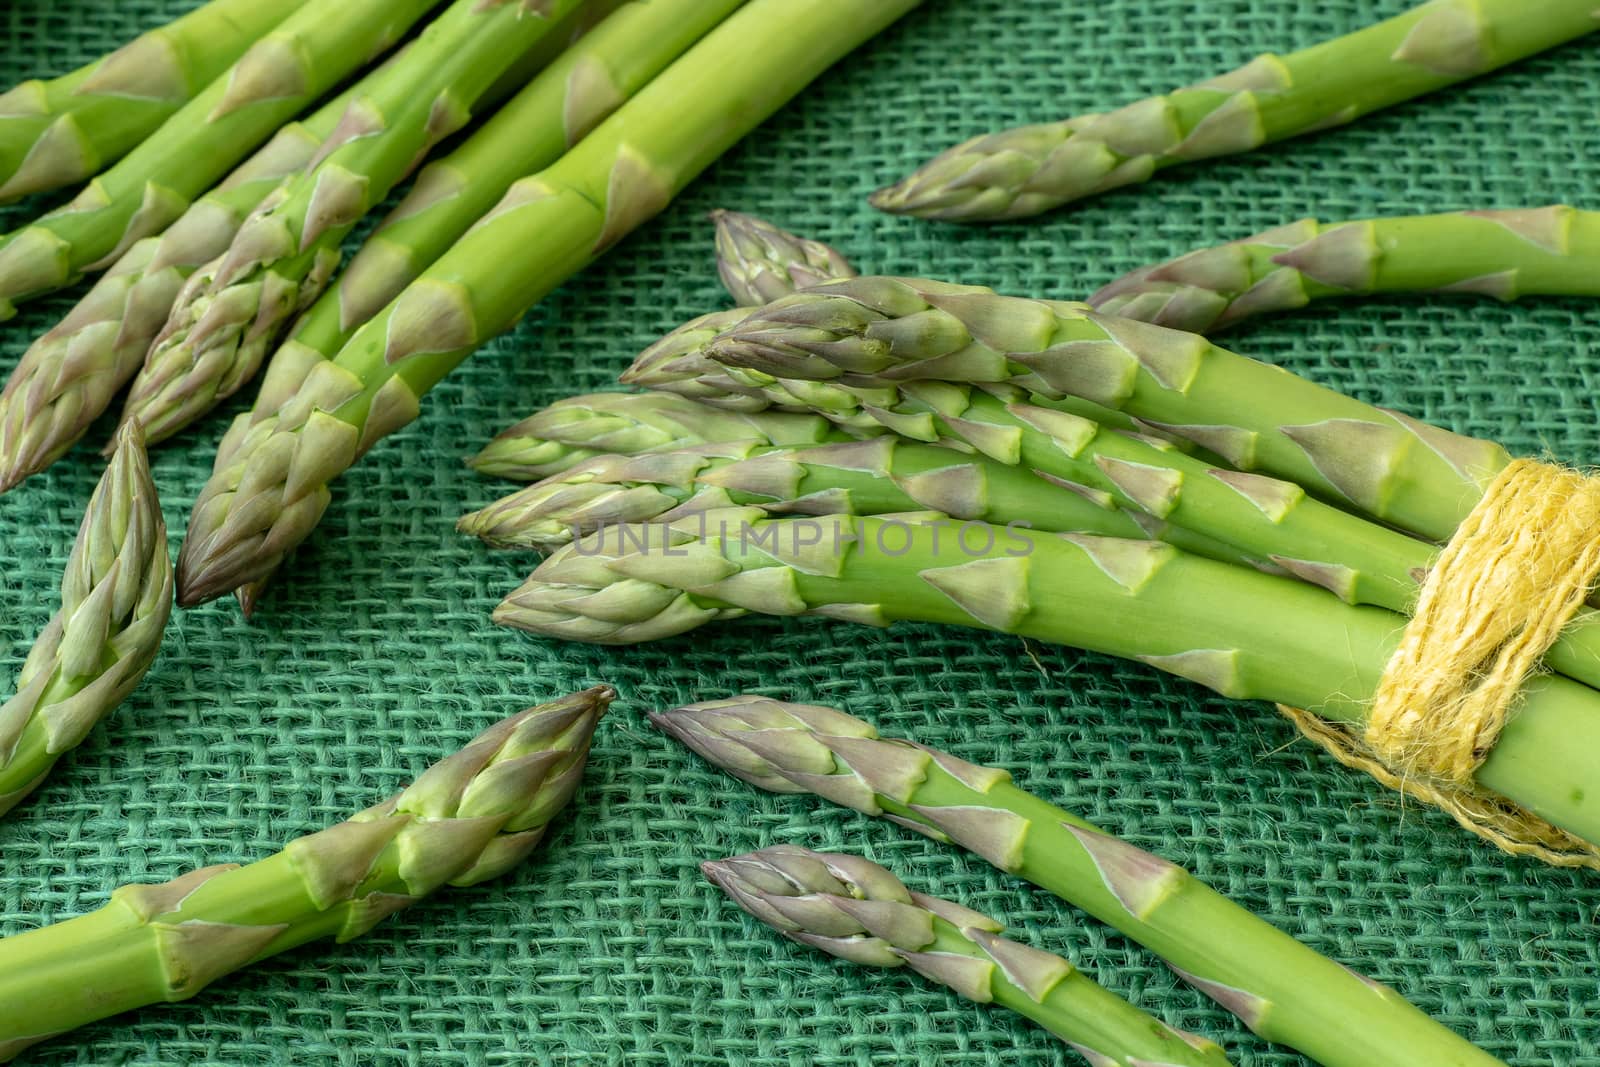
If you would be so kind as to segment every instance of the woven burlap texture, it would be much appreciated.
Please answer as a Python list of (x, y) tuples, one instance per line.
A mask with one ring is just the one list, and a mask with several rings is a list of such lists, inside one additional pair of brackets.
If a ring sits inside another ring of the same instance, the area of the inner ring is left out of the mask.
[[(494, 431), (562, 394), (606, 388), (635, 352), (678, 321), (726, 305), (710, 261), (712, 207), (740, 208), (834, 243), (867, 271), (940, 276), (1031, 294), (1079, 298), (1127, 268), (1311, 214), (1324, 219), (1562, 201), (1593, 207), (1600, 169), (1600, 53), (1580, 43), (1452, 93), (1316, 137), (1180, 173), (1028, 223), (967, 229), (878, 216), (864, 196), (948, 144), (983, 130), (1113, 105), (1399, 12), (1403, 1), (932, 0), (761, 128), (659, 218), (485, 350), (426, 401), (422, 420), (378, 447), (343, 482), (322, 528), (248, 627), (229, 602), (179, 616), (145, 685), (0, 828), (0, 934), (93, 909), (120, 882), (163, 879), (202, 863), (251, 860), (380, 798), (487, 723), (538, 699), (606, 679), (624, 696), (598, 736), (587, 782), (539, 861), (499, 883), (440, 896), (350, 945), (310, 947), (221, 982), (191, 1003), (145, 1010), (38, 1047), (29, 1064), (664, 1065), (1070, 1065), (1073, 1054), (1015, 1017), (962, 1002), (909, 977), (865, 973), (788, 944), (742, 917), (701, 880), (696, 861), (782, 842), (866, 852), (921, 888), (990, 912), (1176, 1024), (1216, 1037), (1247, 1067), (1300, 1065), (1182, 987), (1157, 960), (1058, 902), (951, 849), (815, 800), (766, 796), (706, 768), (643, 723), (643, 709), (746, 690), (840, 705), (882, 727), (1013, 771), (1025, 785), (1176, 861), (1321, 951), (1392, 984), (1439, 1019), (1518, 1067), (1600, 1065), (1599, 879), (1506, 857), (1435, 813), (1333, 763), (1265, 705), (1229, 701), (1137, 665), (970, 632), (906, 626), (882, 632), (819, 621), (745, 620), (651, 647), (603, 651), (497, 630), (487, 613), (532, 561), (488, 552), (453, 533), (454, 517), (503, 493), (460, 465)], [(1600, 462), (1600, 317), (1586, 301), (1391, 300), (1317, 308), (1230, 333), (1229, 344), (1365, 399), (1574, 463)], [(59, 466), (0, 500), (0, 684), (7, 686), (49, 613), (80, 510), (98, 476), (101, 427)], [(71, 68), (194, 0), (11, 0), (0, 9), (0, 83)], [(239, 402), (158, 452), (154, 466), (175, 538)], [(45, 300), (0, 329), (0, 371), (69, 304)]]

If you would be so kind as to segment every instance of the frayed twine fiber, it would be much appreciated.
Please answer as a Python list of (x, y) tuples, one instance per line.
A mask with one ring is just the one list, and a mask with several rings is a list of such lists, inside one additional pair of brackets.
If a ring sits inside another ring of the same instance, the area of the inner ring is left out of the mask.
[(1413, 616), (1379, 683), (1364, 731), (1359, 736), (1299, 709), (1279, 706), (1301, 731), (1347, 765), (1367, 772), (1384, 784), (1444, 809), (1466, 828), (1513, 854), (1535, 857), (1555, 865), (1600, 868), (1600, 846), (1574, 836), (1477, 785), (1472, 778), (1497, 742), (1526, 679), (1541, 668), (1541, 659), (1584, 602), (1600, 571), (1600, 479), (1561, 466), (1517, 459), (1501, 472), (1438, 558), (1422, 586)]

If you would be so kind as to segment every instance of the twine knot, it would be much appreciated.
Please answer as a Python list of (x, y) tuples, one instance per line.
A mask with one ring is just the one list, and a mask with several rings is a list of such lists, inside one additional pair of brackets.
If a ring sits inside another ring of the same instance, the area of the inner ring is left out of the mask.
[(1474, 783), (1474, 774), (1489, 755), (1515, 708), (1521, 688), (1584, 602), (1600, 571), (1600, 480), (1561, 466), (1519, 459), (1504, 468), (1460, 526), (1423, 581), (1414, 612), (1378, 686), (1365, 727), (1359, 734), (1299, 709), (1279, 706), (1301, 731), (1347, 765), (1365, 771), (1386, 785), (1445, 809), (1466, 828), (1513, 854), (1533, 856), (1555, 865), (1600, 867), (1600, 849)]

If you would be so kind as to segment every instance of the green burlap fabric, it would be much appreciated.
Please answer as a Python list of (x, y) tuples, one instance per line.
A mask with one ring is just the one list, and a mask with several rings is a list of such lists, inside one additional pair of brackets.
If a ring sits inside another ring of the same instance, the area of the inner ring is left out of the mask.
[[(862, 972), (784, 942), (737, 913), (700, 879), (696, 861), (780, 842), (866, 851), (919, 887), (992, 912), (1170, 1021), (1215, 1037), (1255, 1067), (1305, 1062), (1263, 1044), (1173, 978), (1157, 960), (1062, 904), (953, 850), (816, 800), (769, 797), (709, 770), (647, 727), (644, 709), (749, 690), (841, 705), (897, 733), (1012, 769), (1023, 784), (1178, 862), (1321, 951), (1392, 984), (1429, 1012), (1512, 1064), (1600, 1065), (1599, 877), (1512, 859), (1311, 749), (1266, 705), (1229, 701), (1137, 665), (970, 632), (906, 626), (883, 632), (819, 621), (748, 620), (636, 650), (567, 646), (494, 628), (487, 613), (533, 561), (485, 551), (452, 532), (454, 517), (507, 489), (472, 477), (460, 463), (497, 429), (563, 394), (605, 388), (635, 352), (674, 323), (726, 304), (710, 263), (709, 209), (737, 207), (833, 242), (872, 272), (929, 275), (1072, 298), (1141, 263), (1294, 219), (1568, 202), (1592, 207), (1600, 176), (1600, 54), (1581, 43), (1454, 92), (1337, 131), (1180, 174), (1029, 223), (967, 230), (875, 215), (864, 196), (952, 141), (987, 129), (1112, 105), (1397, 13), (1402, 0), (1096, 0), (933, 0), (761, 128), (661, 217), (491, 345), (428, 400), (421, 421), (381, 445), (342, 483), (326, 521), (249, 626), (230, 602), (179, 615), (145, 684), (0, 830), (0, 934), (91, 910), (116, 886), (221, 861), (249, 861), (382, 797), (487, 723), (541, 698), (607, 679), (624, 695), (598, 738), (586, 786), (538, 861), (499, 883), (440, 896), (350, 945), (307, 948), (220, 982), (191, 1003), (149, 1009), (38, 1047), (27, 1062), (46, 1064), (676, 1065), (1073, 1064), (1074, 1055), (1028, 1025), (900, 975)], [(1231, 334), (1231, 345), (1357, 395), (1455, 428), (1578, 462), (1600, 461), (1600, 309), (1583, 301), (1533, 300), (1511, 307), (1468, 299), (1375, 301), (1318, 308)], [(0, 689), (53, 609), (60, 569), (101, 463), (88, 445), (0, 501)], [(69, 69), (193, 0), (10, 0), (0, 11), (0, 82)], [(222, 416), (160, 451), (155, 470), (175, 537), (208, 470)], [(68, 303), (46, 301), (0, 329), (1, 368)]]

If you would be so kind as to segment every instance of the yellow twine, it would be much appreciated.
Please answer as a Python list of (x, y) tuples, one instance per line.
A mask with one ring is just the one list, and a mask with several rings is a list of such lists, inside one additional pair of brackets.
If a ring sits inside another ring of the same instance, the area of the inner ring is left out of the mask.
[(1359, 735), (1298, 709), (1279, 706), (1300, 730), (1345, 764), (1367, 772), (1386, 785), (1445, 809), (1467, 828), (1512, 854), (1533, 856), (1559, 866), (1600, 867), (1600, 846), (1574, 836), (1476, 784), (1472, 777), (1493, 748), (1515, 706), (1522, 686), (1584, 601), (1600, 572), (1600, 480), (1567, 468), (1520, 459), (1503, 470), (1439, 556), (1422, 585), (1414, 613), (1380, 681), (1365, 728)]

